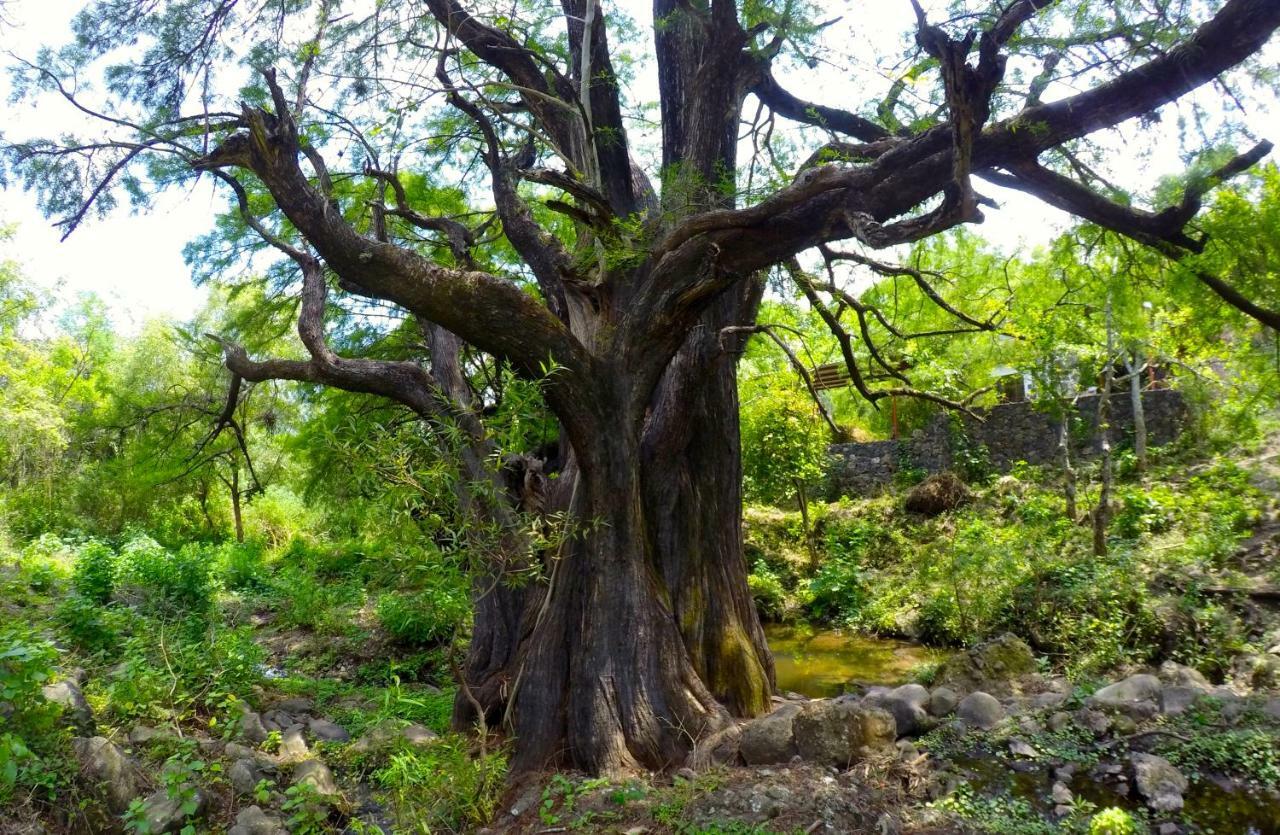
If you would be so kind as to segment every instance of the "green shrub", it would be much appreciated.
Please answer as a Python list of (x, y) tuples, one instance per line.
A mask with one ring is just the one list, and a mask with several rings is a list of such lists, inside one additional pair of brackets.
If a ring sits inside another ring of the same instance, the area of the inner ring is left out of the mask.
[(786, 591), (779, 577), (762, 561), (757, 561), (748, 579), (748, 584), (761, 618), (768, 621), (776, 621), (782, 619), (786, 609)]
[(360, 601), (362, 589), (351, 583), (323, 583), (306, 570), (292, 567), (278, 572), (272, 584), (272, 590), (278, 599), (278, 614), (282, 624), (308, 628), (326, 634), (338, 634), (350, 626), (349, 609)]
[(185, 544), (176, 552), (169, 551), (147, 535), (139, 535), (130, 539), (120, 550), (119, 583), (151, 603), (163, 602), (190, 612), (204, 612), (212, 602), (214, 560), (209, 547), (196, 543)]
[(377, 600), (377, 614), (381, 623), (391, 637), (398, 642), (413, 646), (427, 646), (443, 642), (450, 638), (458, 625), (468, 616), (470, 609), (469, 597), (462, 589), (445, 585), (428, 587), (414, 592), (388, 592)]
[(1141, 831), (1140, 824), (1125, 810), (1115, 807), (1110, 807), (1095, 814), (1089, 821), (1089, 835), (1136, 835)]
[(117, 556), (110, 546), (96, 540), (90, 540), (77, 549), (72, 579), (74, 588), (84, 599), (99, 604), (104, 604), (109, 601), (115, 588)]
[(63, 741), (57, 730), (58, 707), (44, 698), (41, 689), (52, 676), (57, 653), (53, 646), (20, 626), (0, 627), (0, 715), (4, 720), (0, 727), (0, 805), (8, 803), (19, 788), (51, 795), (58, 779), (57, 750)]
[(267, 586), (267, 568), (264, 548), (261, 542), (250, 541), (242, 543), (228, 542), (218, 547), (217, 554), (218, 573), (225, 587), (234, 590), (264, 590)]
[(447, 737), (423, 749), (416, 749), (406, 746), (391, 755), (386, 766), (373, 773), (374, 782), (386, 791), (395, 807), (399, 824), (405, 831), (444, 832), (470, 831), (489, 822), (504, 788), (507, 761), (503, 752), (490, 753), (483, 757), (470, 757), (465, 739)]
[(55, 617), (66, 635), (75, 646), (89, 653), (101, 653), (110, 654), (116, 649), (119, 641), (119, 633), (113, 624), (109, 615), (98, 603), (76, 594), (71, 594), (64, 598), (58, 605), (55, 611)]
[(813, 617), (824, 620), (851, 620), (858, 615), (866, 603), (867, 595), (862, 576), (862, 570), (858, 560), (852, 556), (840, 554), (826, 560), (809, 584), (809, 594), (808, 611)]

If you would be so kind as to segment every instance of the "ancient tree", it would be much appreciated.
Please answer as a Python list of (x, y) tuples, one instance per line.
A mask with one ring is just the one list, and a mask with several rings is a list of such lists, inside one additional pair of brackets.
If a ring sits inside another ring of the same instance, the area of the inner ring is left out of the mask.
[[(191, 4), (107, 2), (80, 15), (73, 48), (44, 54), (20, 69), (30, 88), (68, 99), (99, 125), (94, 139), (10, 141), (6, 160), (71, 231), (98, 201), (209, 176), (226, 188), (242, 230), (279, 255), (296, 296), (303, 359), (259, 358), (222, 334), (227, 368), (243, 380), (292, 379), (390, 398), (430, 421), (448, 421), (467, 437), (459, 465), (469, 485), (502, 482), (472, 367), (482, 354), (537, 382), (561, 429), (562, 476), (549, 500), (567, 508), (574, 532), (550, 553), (529, 554), (508, 490), (469, 490), (471, 511), (510, 532), (477, 582), (476, 621), (459, 718), (477, 709), (515, 733), (518, 768), (562, 762), (593, 771), (675, 765), (729, 722), (768, 709), (773, 666), (748, 592), (740, 539), (740, 468), (734, 364), (770, 273), (810, 298), (839, 333), (854, 381), (872, 399), (915, 391), (877, 388), (858, 367), (841, 314), (876, 315), (835, 284), (835, 267), (851, 261), (881, 272), (897, 269), (868, 254), (983, 220), (982, 181), (1021, 190), (1181, 260), (1206, 246), (1193, 224), (1206, 191), (1261, 159), (1271, 146), (1260, 143), (1186, 185), (1168, 206), (1126, 200), (1087, 163), (1089, 138), (1133, 125), (1204, 86), (1247, 100), (1250, 64), (1280, 24), (1276, 0), (1116, 3), (980, 0), (914, 8), (914, 40), (893, 79), (850, 85), (858, 100), (808, 102), (787, 79), (848, 21), (814, 21), (795, 3), (654, 0), (652, 32), (641, 41), (599, 0), (499, 3), (440, 0), (347, 9), (336, 3), (239, 5), (221, 0)], [(422, 334), (419, 348), (399, 356), (347, 356), (334, 349), (326, 318), (340, 300), (363, 299), (400, 312)], [(1228, 303), (1274, 327), (1278, 313), (1258, 307), (1219, 275), (1199, 277)], [(656, 67), (657, 109), (646, 113), (625, 78), (638, 67)], [(511, 564), (541, 560), (543, 580), (517, 589), (501, 582)], [(134, 42), (126, 62), (106, 69), (104, 94), (78, 83)], [(965, 321), (962, 309), (917, 274), (932, 299)]]

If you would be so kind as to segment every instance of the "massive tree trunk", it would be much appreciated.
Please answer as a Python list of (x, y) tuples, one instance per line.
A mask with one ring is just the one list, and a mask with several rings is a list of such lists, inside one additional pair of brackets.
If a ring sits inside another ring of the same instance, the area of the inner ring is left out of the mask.
[[(742, 550), (741, 511), (741, 477), (736, 368), (742, 335), (722, 345), (719, 330), (752, 318), (763, 288), (760, 282), (752, 282), (719, 300), (670, 365), (649, 409), (637, 461), (642, 478), (642, 508), (650, 557), (693, 670), (716, 698), (734, 715), (755, 716), (768, 708), (774, 681), (773, 661), (746, 581), (747, 569)], [(471, 693), (460, 693), (455, 706), (455, 723), (463, 726), (474, 720), (473, 698), (484, 706), (490, 724), (501, 718), (527, 648), (522, 648), (544, 611), (546, 588), (542, 585), (512, 588), (491, 573), (476, 580), (475, 624), (464, 674)], [(549, 510), (568, 510), (575, 484), (581, 476), (571, 455), (568, 468), (555, 480)], [(548, 574), (562, 582), (566, 563), (551, 555), (547, 562)]]
[(670, 591), (654, 560), (640, 469), (640, 419), (619, 408), (598, 413), (625, 417), (621, 420), (605, 419), (589, 448), (576, 450), (581, 472), (570, 513), (583, 528), (552, 561), (548, 593), (535, 618), (514, 685), (514, 729), (519, 741), (515, 769), (551, 767), (568, 763), (597, 773), (613, 773), (641, 767), (666, 768), (681, 762), (704, 732), (728, 719), (726, 713), (702, 681), (681, 636)]
[(749, 282), (741, 289), (724, 295), (705, 316), (668, 369), (654, 399), (644, 440), (644, 483), (647, 513), (657, 559), (668, 588), (686, 647), (696, 670), (717, 698), (735, 715), (754, 716), (768, 708), (774, 682), (773, 662), (746, 580), (748, 571), (742, 549), (741, 510), (741, 459), (736, 373), (736, 362), (741, 335), (723, 344), (719, 333), (723, 328), (753, 321), (762, 288), (760, 282)]

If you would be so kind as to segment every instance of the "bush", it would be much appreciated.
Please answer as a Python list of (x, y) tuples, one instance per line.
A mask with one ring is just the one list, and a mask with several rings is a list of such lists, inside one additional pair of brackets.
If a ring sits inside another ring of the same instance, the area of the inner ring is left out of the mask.
[(89, 653), (111, 653), (118, 647), (119, 635), (108, 614), (100, 605), (77, 594), (70, 594), (56, 608), (56, 618), (73, 644), (77, 647)]
[(761, 618), (767, 621), (776, 621), (782, 619), (786, 609), (786, 591), (777, 575), (762, 561), (757, 561), (747, 581)]
[(192, 543), (185, 545), (175, 553), (167, 550), (148, 536), (138, 535), (129, 540), (120, 551), (120, 586), (127, 585), (145, 600), (168, 603), (191, 612), (204, 612), (212, 602), (213, 586), (213, 557), (208, 546)]
[(52, 675), (57, 653), (52, 645), (20, 627), (9, 626), (0, 629), (0, 716), (5, 717), (0, 729), (0, 805), (8, 803), (18, 788), (51, 794), (57, 779), (54, 756), (61, 741), (57, 734), (56, 721), (60, 709), (43, 697), (42, 688)]
[(77, 552), (72, 578), (73, 587), (84, 599), (99, 604), (104, 604), (109, 601), (115, 589), (117, 562), (117, 557), (114, 551), (106, 544), (96, 540), (90, 540), (80, 547)]
[(351, 624), (345, 610), (359, 601), (362, 593), (361, 588), (349, 583), (322, 583), (307, 571), (297, 568), (287, 568), (277, 574), (272, 586), (274, 594), (278, 596), (278, 613), (283, 625), (303, 627), (327, 634), (338, 634)]
[(238, 590), (261, 590), (267, 588), (267, 570), (264, 547), (261, 542), (250, 541), (241, 543), (229, 542), (218, 547), (217, 554), (218, 572), (224, 586), (229, 589)]
[(425, 646), (444, 642), (451, 637), (457, 625), (466, 618), (470, 610), (469, 596), (460, 588), (443, 585), (427, 587), (415, 592), (392, 592), (382, 595), (377, 601), (377, 615), (383, 626), (393, 639), (406, 645)]
[(489, 822), (504, 788), (507, 761), (503, 753), (490, 753), (483, 757), (470, 757), (466, 741), (455, 738), (445, 738), (424, 749), (412, 749), (406, 746), (390, 756), (387, 765), (373, 773), (374, 781), (388, 793), (396, 809), (398, 821), (405, 830), (457, 832), (470, 831)]
[(1140, 831), (1138, 822), (1125, 810), (1115, 807), (1110, 807), (1099, 812), (1090, 819), (1089, 826), (1089, 835), (1137, 835)]

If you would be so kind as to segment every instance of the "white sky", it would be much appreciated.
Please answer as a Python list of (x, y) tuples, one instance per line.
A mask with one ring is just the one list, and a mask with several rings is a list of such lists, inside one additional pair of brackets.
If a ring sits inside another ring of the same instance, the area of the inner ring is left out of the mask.
[[(91, 290), (105, 299), (119, 327), (132, 331), (149, 317), (163, 314), (184, 319), (197, 309), (207, 294), (193, 285), (180, 253), (185, 243), (209, 229), (213, 214), (226, 205), (207, 178), (190, 193), (169, 192), (139, 216), (123, 205), (104, 219), (89, 218), (66, 242), (59, 242), (60, 233), (36, 210), (34, 196), (15, 189), (0, 192), (0, 223), (18, 224), (17, 236), (3, 257), (17, 259), (30, 279), (47, 288), (58, 288), (63, 299)], [(976, 231), (1004, 248), (1046, 242), (1065, 225), (1065, 216), (1031, 198), (986, 186), (982, 190), (1002, 203), (1001, 211), (987, 211), (988, 222)], [(2, 33), (4, 50), (26, 58), (33, 57), (39, 45), (63, 43), (68, 37), (68, 22), (81, 5), (67, 0), (12, 0), (5, 13), (17, 26)], [(908, 0), (882, 0), (846, 6), (843, 24), (849, 26), (849, 53), (866, 55), (889, 51), (913, 20)], [(8, 105), (5, 79), (0, 79), (0, 122), (13, 137), (57, 133), (67, 116), (62, 100), (42, 101), (39, 107)], [(857, 94), (856, 80), (820, 67), (802, 79), (790, 74), (785, 84), (803, 97), (837, 103)], [(1181, 170), (1175, 142), (1160, 144), (1154, 156), (1119, 166), (1133, 169), (1137, 185), (1150, 184), (1157, 176)], [(644, 0), (620, 0), (642, 27), (648, 27), (649, 3)], [(640, 77), (636, 85), (641, 92), (656, 86), (651, 78)]]

